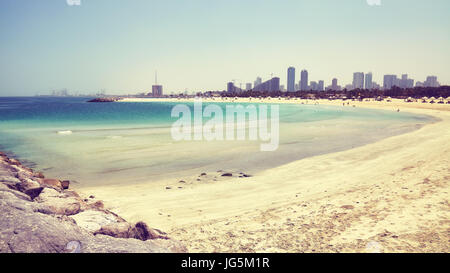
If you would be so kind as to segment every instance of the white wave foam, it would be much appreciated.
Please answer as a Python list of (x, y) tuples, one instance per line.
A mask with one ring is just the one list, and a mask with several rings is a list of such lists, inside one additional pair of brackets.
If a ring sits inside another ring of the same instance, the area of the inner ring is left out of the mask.
[(66, 131), (57, 131), (57, 134), (64, 135), (69, 135), (73, 133), (73, 132), (69, 130), (64, 130)]

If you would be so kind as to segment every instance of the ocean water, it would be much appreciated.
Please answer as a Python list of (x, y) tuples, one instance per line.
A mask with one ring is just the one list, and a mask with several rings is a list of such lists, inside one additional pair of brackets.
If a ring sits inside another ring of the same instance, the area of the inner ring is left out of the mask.
[[(170, 117), (171, 110), (178, 103), (160, 102), (135, 103), (131, 102), (111, 103), (87, 103), (88, 98), (12, 97), (0, 97), (0, 149), (19, 159), (31, 168), (45, 172), (48, 177), (56, 177), (73, 181), (76, 187), (119, 184), (126, 183), (150, 183), (159, 179), (178, 178), (196, 173), (218, 171), (241, 171), (252, 174), (296, 160), (311, 156), (345, 150), (417, 129), (429, 122), (435, 121), (430, 117), (400, 112), (375, 110), (337, 106), (280, 104), (280, 147), (274, 152), (260, 152), (260, 141), (173, 141), (170, 131), (172, 124), (178, 119)], [(224, 110), (227, 103), (218, 103)], [(187, 103), (191, 110), (194, 104)]]

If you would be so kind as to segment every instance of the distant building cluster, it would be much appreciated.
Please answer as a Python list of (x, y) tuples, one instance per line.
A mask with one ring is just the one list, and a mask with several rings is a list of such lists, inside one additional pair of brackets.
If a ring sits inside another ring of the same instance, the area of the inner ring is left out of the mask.
[(62, 96), (60, 97), (70, 96), (70, 95), (67, 89), (63, 89), (61, 90), (54, 90), (51, 92), (51, 96)]
[(289, 67), (287, 70), (287, 79), (286, 90), (284, 85), (280, 85), (280, 78), (274, 77), (262, 83), (262, 77), (257, 77), (253, 85), (253, 89), (251, 83), (247, 83), (244, 89), (236, 87), (232, 81), (227, 84), (227, 92), (240, 92), (252, 90), (257, 91), (271, 92), (282, 91), (292, 92), (301, 91), (326, 91), (331, 90), (340, 91), (344, 89), (349, 90), (361, 89), (374, 90), (388, 90), (396, 87), (406, 89), (415, 87), (439, 87), (440, 85), (436, 76), (428, 76), (424, 82), (416, 82), (408, 77), (408, 74), (404, 74), (399, 77), (396, 75), (384, 75), (383, 80), (383, 86), (374, 81), (372, 72), (365, 73), (363, 72), (357, 72), (353, 73), (353, 80), (351, 84), (348, 84), (343, 87), (338, 84), (338, 78), (332, 78), (331, 85), (325, 86), (324, 80), (313, 81), (309, 81), (309, 72), (305, 69), (300, 71), (300, 80), (296, 82), (296, 67)]

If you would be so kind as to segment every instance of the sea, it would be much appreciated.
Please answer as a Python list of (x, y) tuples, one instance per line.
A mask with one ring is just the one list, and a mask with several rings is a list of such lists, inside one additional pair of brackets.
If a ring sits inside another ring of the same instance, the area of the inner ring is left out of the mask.
[[(0, 150), (22, 161), (25, 165), (50, 177), (71, 180), (75, 187), (83, 187), (132, 183), (150, 183), (164, 179), (175, 179), (196, 173), (224, 171), (239, 172), (255, 175), (269, 168), (273, 168), (294, 161), (309, 157), (346, 150), (378, 141), (382, 139), (416, 130), (427, 124), (435, 121), (433, 117), (394, 111), (376, 110), (347, 106), (333, 106), (310, 104), (279, 104), (279, 148), (274, 151), (261, 151), (260, 147), (261, 141), (248, 140), (174, 140), (171, 133), (171, 128), (178, 118), (172, 117), (171, 112), (175, 105), (182, 104), (188, 106), (193, 114), (194, 103), (170, 102), (135, 102), (87, 103), (90, 98), (76, 97), (0, 97)], [(224, 110), (229, 103), (214, 103)], [(212, 103), (202, 103), (206, 106)], [(251, 104), (240, 104), (246, 106)]]

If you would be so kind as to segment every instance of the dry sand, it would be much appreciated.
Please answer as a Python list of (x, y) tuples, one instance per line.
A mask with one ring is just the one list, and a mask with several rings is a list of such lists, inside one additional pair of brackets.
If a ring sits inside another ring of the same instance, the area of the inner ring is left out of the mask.
[[(450, 170), (450, 105), (410, 103), (395, 100), (391, 102), (350, 102), (350, 106), (405, 111), (435, 116), (441, 120), (413, 132), (388, 138), (375, 143), (345, 151), (307, 158), (259, 173), (247, 178), (222, 177), (220, 172), (200, 176), (179, 178), (184, 182), (170, 180), (144, 184), (79, 189), (86, 194), (93, 194), (105, 201), (107, 206), (130, 221), (144, 220), (152, 226), (165, 230), (174, 238), (180, 240), (186, 244), (190, 252), (450, 252), (450, 217), (449, 194)], [(303, 100), (287, 101), (276, 98), (262, 102), (307, 103)], [(342, 105), (342, 101), (319, 101), (320, 104), (331, 104)], [(243, 102), (248, 99), (238, 99)]]

